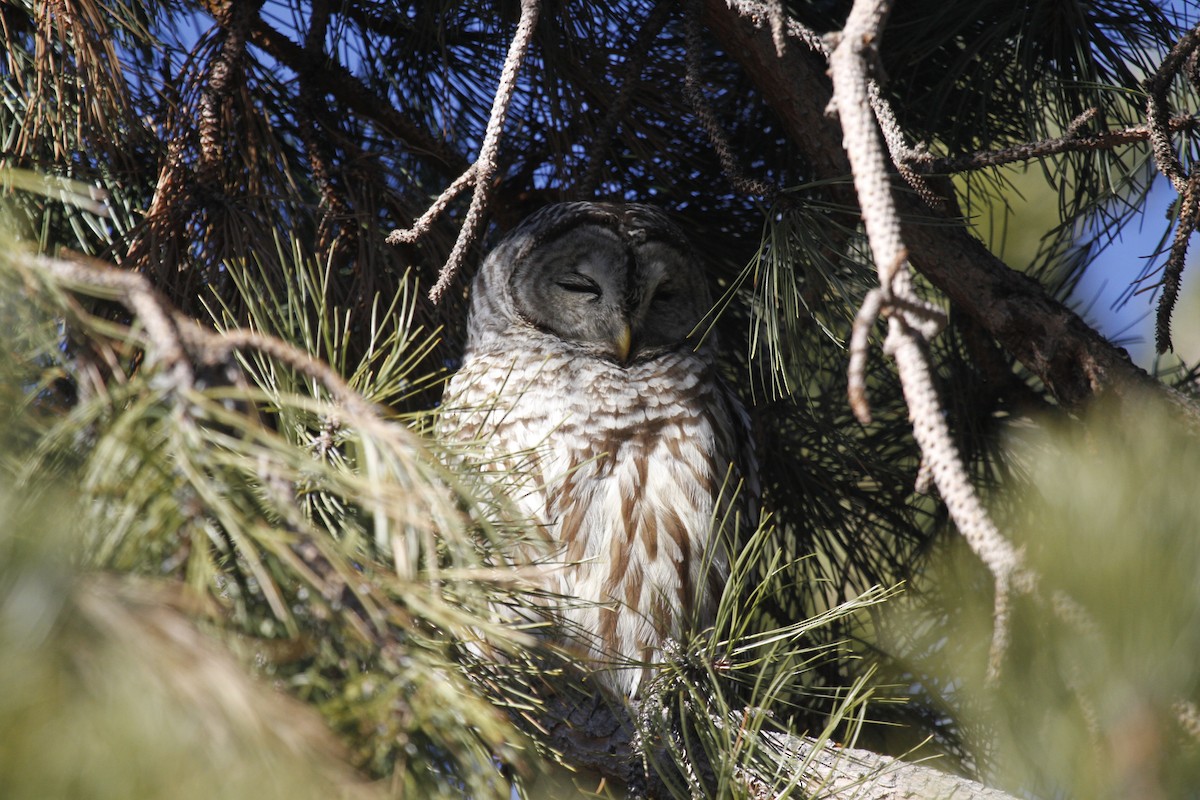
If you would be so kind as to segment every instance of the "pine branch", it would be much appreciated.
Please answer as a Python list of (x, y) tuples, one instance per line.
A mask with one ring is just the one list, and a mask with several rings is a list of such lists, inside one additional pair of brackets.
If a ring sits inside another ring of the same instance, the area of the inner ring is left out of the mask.
[(389, 245), (410, 244), (416, 242), (429, 231), (433, 224), (445, 211), (451, 202), (467, 188), (477, 184), (477, 163), (470, 166), (443, 191), (428, 208), (409, 228), (394, 230), (388, 234), (385, 240)]
[(1161, 284), (1164, 289), (1157, 308), (1155, 336), (1157, 353), (1163, 353), (1172, 348), (1170, 328), (1172, 315), (1178, 296), (1186, 261), (1188, 243), (1200, 220), (1200, 171), (1195, 168), (1189, 176), (1171, 142), (1166, 93), (1173, 81), (1190, 66), (1191, 60), (1200, 47), (1200, 24), (1179, 39), (1158, 68), (1144, 83), (1147, 94), (1146, 119), (1154, 158), (1160, 172), (1169, 179), (1179, 196), (1179, 220)]
[[(103, 396), (58, 413), (27, 452), (9, 454), (27, 488), (65, 476), (87, 510), (74, 531), (83, 561), (116, 571), (178, 576), (230, 614), (215, 626), (232, 637), (248, 636), (278, 680), (320, 707), (330, 723), (347, 737), (356, 764), (377, 777), (385, 773), (415, 796), (430, 796), (452, 781), (475, 797), (508, 797), (510, 787), (497, 768), (496, 758), (522, 772), (529, 756), (519, 750), (521, 737), (457, 661), (456, 647), (475, 646), (490, 652), (521, 653), (532, 644), (529, 635), (494, 621), (485, 610), (497, 596), (508, 602), (524, 590), (521, 577), (488, 561), (499, 536), (489, 524), (467, 519), (464, 509), (475, 502), (444, 470), (417, 432), (355, 391), (329, 364), (278, 338), (242, 328), (217, 333), (174, 311), (141, 275), (93, 263), (37, 256), (15, 247), (0, 259), (0, 272), (47, 315), (72, 306), (75, 295), (120, 303), (132, 312), (131, 327), (109, 325), (85, 313), (67, 322), (90, 340), (113, 341), (122, 359)], [(381, 359), (367, 357), (375, 378), (396, 373), (420, 348), (409, 310), (393, 306), (383, 313), (410, 333), (379, 340), (381, 348), (397, 347)], [(254, 377), (254, 387), (223, 382), (211, 366), (237, 367), (239, 360)], [(434, 774), (420, 758), (406, 764), (409, 742), (445, 769)], [(278, 296), (263, 298), (263, 314), (307, 314), (313, 308), (277, 310)], [(328, 423), (328, 440), (310, 441), (318, 420)], [(267, 425), (245, 407), (262, 407), (276, 425)], [(52, 344), (38, 372), (50, 370), (57, 353)], [(338, 317), (337, 310), (320, 306), (318, 316)]]
[(1165, 265), (1161, 284), (1163, 291), (1157, 307), (1155, 335), (1157, 352), (1161, 354), (1173, 348), (1171, 337), (1171, 318), (1178, 298), (1187, 259), (1188, 246), (1192, 235), (1200, 222), (1200, 169), (1194, 169), (1183, 186), (1179, 199), (1179, 218), (1167, 261)]
[[(144, 328), (150, 374), (169, 376), (168, 390), (183, 397), (198, 389), (198, 365), (222, 361), (235, 351), (259, 353), (319, 383), (335, 399), (346, 421), (379, 442), (407, 431), (381, 418), (375, 407), (349, 387), (328, 365), (281, 340), (248, 330), (207, 332), (171, 310), (164, 299), (152, 290), (143, 276), (95, 265), (37, 256), (23, 256), (16, 261), (28, 269), (47, 272), (56, 282), (106, 296), (126, 304)], [(761, 721), (750, 726), (783, 772), (759, 775), (746, 768), (736, 778), (754, 796), (769, 796), (782, 782), (833, 797), (892, 797), (898, 789), (919, 794), (950, 786), (963, 797), (1001, 798), (978, 785), (933, 770), (862, 751), (845, 750), (826, 744), (826, 739), (760, 732)], [(560, 704), (546, 712), (538, 711), (538, 722), (548, 732), (547, 744), (569, 764), (593, 769), (610, 780), (645, 788), (653, 796), (669, 796), (658, 771), (647, 773), (639, 760), (636, 727), (622, 710), (602, 703), (589, 706), (563, 695), (554, 697)], [(301, 539), (293, 551), (300, 562), (290, 568), (301, 570), (310, 584), (335, 589), (341, 585), (339, 575), (330, 575), (321, 555)], [(362, 635), (378, 649), (392, 648), (391, 634), (368, 609), (361, 616), (374, 625)], [(649, 756), (653, 762), (669, 764), (682, 754), (665, 751), (666, 743)], [(329, 597), (342, 605), (341, 615), (356, 615), (354, 597)], [(268, 465), (260, 464), (257, 469), (268, 491), (279, 481), (263, 471)], [(286, 492), (280, 502), (286, 510), (296, 499)], [(702, 775), (707, 767), (697, 762), (695, 767)], [(727, 725), (722, 719), (713, 719), (711, 725)], [(407, 572), (397, 563), (397, 575)], [(763, 713), (749, 708), (747, 714)]]
[(1168, 131), (1167, 104), (1166, 93), (1170, 85), (1185, 67), (1193, 51), (1200, 46), (1200, 24), (1179, 39), (1156, 72), (1146, 80), (1147, 104), (1146, 115), (1154, 157), (1160, 172), (1169, 179), (1178, 193), (1182, 194), (1186, 191), (1187, 174), (1172, 145)]
[[(865, 383), (861, 376), (868, 330), (875, 320), (875, 311), (888, 317), (888, 334), (884, 349), (895, 359), (917, 442), (921, 449), (923, 467), (927, 469), (961, 535), (993, 575), (996, 595), (993, 647), (989, 657), (989, 675), (998, 676), (1009, 638), (1008, 597), (1013, 586), (1029, 592), (1035, 584), (1017, 552), (995, 526), (968, 477), (966, 467), (951, 434), (934, 383), (927, 342), (941, 328), (943, 313), (915, 296), (905, 246), (876, 114), (883, 101), (877, 95), (873, 104), (868, 69), (891, 6), (889, 0), (856, 0), (829, 60), (834, 99), (880, 284), (869, 296), (855, 322), (851, 363), (858, 365), (857, 377), (852, 379), (850, 395), (860, 422), (867, 424), (871, 419), (865, 401)], [(893, 155), (904, 148), (895, 120), (889, 113), (883, 117), (883, 138), (888, 138)]]
[[(1132, 363), (1125, 351), (1114, 346), (1028, 276), (1012, 270), (989, 251), (949, 212), (934, 212), (919, 199), (900, 193), (895, 199), (911, 264), (943, 292), (956, 308), (974, 319), (1041, 381), (1062, 404), (1073, 408), (1100, 394), (1110, 391), (1123, 395), (1142, 389), (1168, 396), (1186, 417), (1194, 419), (1199, 415), (1183, 397), (1158, 383)], [(737, 58), (767, 102), (776, 111), (793, 145), (806, 154), (821, 180), (837, 181), (850, 173), (849, 163), (841, 146), (841, 131), (823, 114), (832, 95), (823, 58), (805, 48), (789, 48), (782, 59), (776, 55), (770, 32), (759, 20), (741, 16), (721, 0), (707, 0), (705, 20), (727, 51)]]
[(507, 114), (515, 90), (517, 77), (537, 24), (539, 9), (539, 0), (522, 0), (520, 18), (502, 69), (487, 127), (477, 160), (452, 186), (465, 184), (466, 172), (470, 172), (474, 188), (472, 199), (458, 236), (447, 260), (441, 269), (436, 283), (429, 293), (430, 300), (435, 304), (439, 302), (460, 268), (467, 251), (477, 238), (486, 212), (492, 181), (498, 166), (496, 160)]
[(172, 391), (179, 392), (197, 389), (195, 364), (214, 364), (223, 362), (235, 351), (257, 351), (268, 355), (320, 384), (340, 406), (347, 422), (389, 442), (409, 431), (384, 420), (383, 412), (356, 392), (328, 365), (287, 342), (250, 330), (228, 330), (218, 333), (200, 327), (187, 317), (173, 310), (166, 298), (153, 289), (143, 275), (105, 266), (42, 256), (27, 256), (27, 263), (36, 269), (44, 270), (66, 284), (108, 290), (134, 314), (146, 328), (148, 339), (148, 362), (164, 370), (170, 377)]
[[(297, 74), (302, 75), (314, 90), (331, 95), (341, 106), (377, 123), (406, 143), (413, 151), (432, 157), (434, 165), (451, 174), (461, 174), (469, 166), (461, 155), (415, 123), (406, 115), (367, 87), (344, 66), (325, 53), (320, 63), (313, 63), (306, 49), (272, 27), (258, 15), (250, 22), (250, 40)], [(222, 19), (224, 4), (213, 0), (203, 0), (206, 9), (217, 19)]]

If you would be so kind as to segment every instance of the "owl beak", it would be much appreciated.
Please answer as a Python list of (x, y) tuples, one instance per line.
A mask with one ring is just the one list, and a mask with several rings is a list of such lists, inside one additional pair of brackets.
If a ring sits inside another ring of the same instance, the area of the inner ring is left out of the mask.
[(622, 326), (615, 339), (614, 343), (619, 361), (623, 363), (627, 361), (631, 348), (632, 336), (630, 327), (627, 323)]

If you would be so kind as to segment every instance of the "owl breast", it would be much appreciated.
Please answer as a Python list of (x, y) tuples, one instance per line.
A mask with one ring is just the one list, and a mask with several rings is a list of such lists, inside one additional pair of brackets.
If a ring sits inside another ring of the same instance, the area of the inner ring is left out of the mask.
[(539, 564), (544, 589), (577, 602), (563, 602), (555, 613), (565, 640), (583, 648), (604, 687), (632, 697), (652, 670), (645, 665), (661, 660), (667, 639), (680, 639), (710, 624), (727, 570), (727, 555), (720, 538), (741, 478), (729, 455), (738, 451), (730, 433), (738, 428), (737, 411), (721, 388), (706, 357), (689, 349), (625, 366), (599, 359), (578, 359), (568, 348), (528, 346), (506, 350), (510, 369), (496, 369), (496, 353), (477, 359), (470, 354), (448, 388), (444, 423), (459, 439), (481, 443), (483, 468), (521, 475), (509, 494), (549, 542), (541, 553), (525, 552), (524, 557)]

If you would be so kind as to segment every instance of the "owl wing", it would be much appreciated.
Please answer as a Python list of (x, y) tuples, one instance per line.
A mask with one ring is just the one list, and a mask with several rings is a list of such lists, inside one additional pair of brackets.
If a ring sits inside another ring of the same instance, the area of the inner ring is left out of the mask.
[(716, 375), (716, 402), (720, 407), (717, 418), (724, 421), (719, 448), (731, 463), (729, 484), (724, 491), (732, 493), (728, 509), (730, 518), (724, 528), (731, 545), (735, 545), (753, 534), (759, 526), (762, 495), (756, 447), (750, 416), (740, 399), (724, 380)]
[[(441, 441), (455, 445), (453, 459), (481, 478), (481, 489), (499, 511), (498, 517), (514, 522), (533, 533), (528, 542), (533, 551), (545, 552), (551, 537), (548, 528), (549, 484), (553, 483), (554, 455), (539, 411), (547, 413), (538, 395), (541, 391), (543, 363), (502, 353), (485, 351), (467, 357), (463, 366), (447, 385), (435, 430)], [(536, 553), (521, 547), (518, 560), (536, 561)]]

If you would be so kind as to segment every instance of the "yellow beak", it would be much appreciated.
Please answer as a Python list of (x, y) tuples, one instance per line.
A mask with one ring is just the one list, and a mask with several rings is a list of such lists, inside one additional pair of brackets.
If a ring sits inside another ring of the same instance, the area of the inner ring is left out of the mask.
[(614, 342), (619, 359), (622, 363), (627, 361), (631, 347), (631, 330), (629, 324), (624, 324), (614, 340)]

